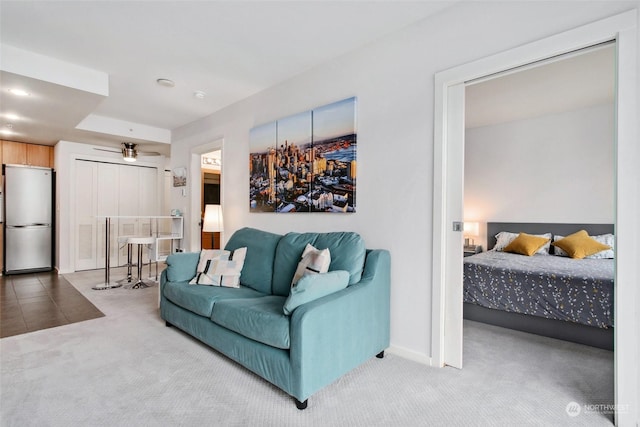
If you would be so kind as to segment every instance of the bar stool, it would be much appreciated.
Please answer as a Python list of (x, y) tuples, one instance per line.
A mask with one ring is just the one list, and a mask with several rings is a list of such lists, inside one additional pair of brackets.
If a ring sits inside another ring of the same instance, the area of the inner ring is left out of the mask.
[(124, 282), (131, 283), (132, 281), (132, 268), (133, 264), (132, 259), (132, 244), (128, 242), (128, 238), (135, 236), (118, 236), (118, 246), (120, 251), (126, 244), (127, 248), (127, 276), (124, 278), (117, 281), (117, 283), (123, 284)]
[[(128, 289), (133, 289), (146, 288), (154, 285), (153, 281), (147, 280), (146, 281), (142, 279), (142, 270), (143, 266), (142, 259), (142, 254), (143, 246), (147, 246), (149, 251), (149, 264), (151, 264), (151, 255), (152, 245), (155, 244), (155, 237), (128, 237), (126, 241), (128, 245), (138, 245), (138, 251), (137, 256), (138, 260), (137, 265), (137, 270), (138, 276), (137, 281), (135, 284), (124, 286)], [(148, 266), (151, 268), (151, 265)]]

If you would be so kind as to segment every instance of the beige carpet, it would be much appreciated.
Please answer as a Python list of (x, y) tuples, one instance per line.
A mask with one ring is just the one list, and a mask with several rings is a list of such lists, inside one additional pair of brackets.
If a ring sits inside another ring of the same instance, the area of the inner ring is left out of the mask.
[[(611, 416), (592, 406), (612, 404), (613, 391), (613, 354), (606, 351), (470, 322), (465, 323), (465, 366), (464, 370), (431, 368), (391, 354), (380, 360), (374, 358), (311, 397), (308, 410), (298, 411), (289, 396), (243, 368), (174, 328), (166, 328), (157, 311), (158, 289), (93, 291), (90, 287), (101, 280), (102, 271), (69, 274), (65, 277), (104, 313), (106, 317), (0, 339), (1, 368), (0, 425), (7, 426), (424, 426), (517, 425), (611, 425)], [(579, 411), (568, 414), (567, 405)]]

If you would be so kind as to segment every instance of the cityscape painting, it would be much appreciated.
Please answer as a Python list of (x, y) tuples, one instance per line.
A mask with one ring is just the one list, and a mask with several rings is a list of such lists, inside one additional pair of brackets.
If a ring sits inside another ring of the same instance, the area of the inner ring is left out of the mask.
[(356, 211), (356, 166), (357, 138), (355, 114), (356, 98), (353, 97), (255, 127), (250, 132), (250, 211), (283, 213), (306, 212), (352, 213)]

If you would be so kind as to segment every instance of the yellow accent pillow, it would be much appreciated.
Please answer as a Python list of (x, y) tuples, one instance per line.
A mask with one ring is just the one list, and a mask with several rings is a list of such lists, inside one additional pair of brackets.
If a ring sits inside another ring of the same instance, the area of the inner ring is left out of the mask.
[(520, 232), (517, 237), (504, 248), (504, 252), (510, 252), (530, 256), (534, 255), (539, 249), (547, 243), (550, 239), (542, 237), (532, 235)]
[(605, 250), (611, 249), (611, 246), (603, 244), (590, 237), (585, 230), (581, 230), (551, 244), (558, 247), (565, 251), (571, 258), (581, 259)]

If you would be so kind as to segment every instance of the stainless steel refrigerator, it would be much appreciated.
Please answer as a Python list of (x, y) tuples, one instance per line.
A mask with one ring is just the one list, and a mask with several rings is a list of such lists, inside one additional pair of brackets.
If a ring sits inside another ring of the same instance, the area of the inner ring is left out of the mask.
[(53, 206), (54, 172), (51, 168), (35, 167), (19, 165), (3, 165), (4, 183), (4, 274), (13, 274), (42, 271), (50, 271), (53, 267)]

